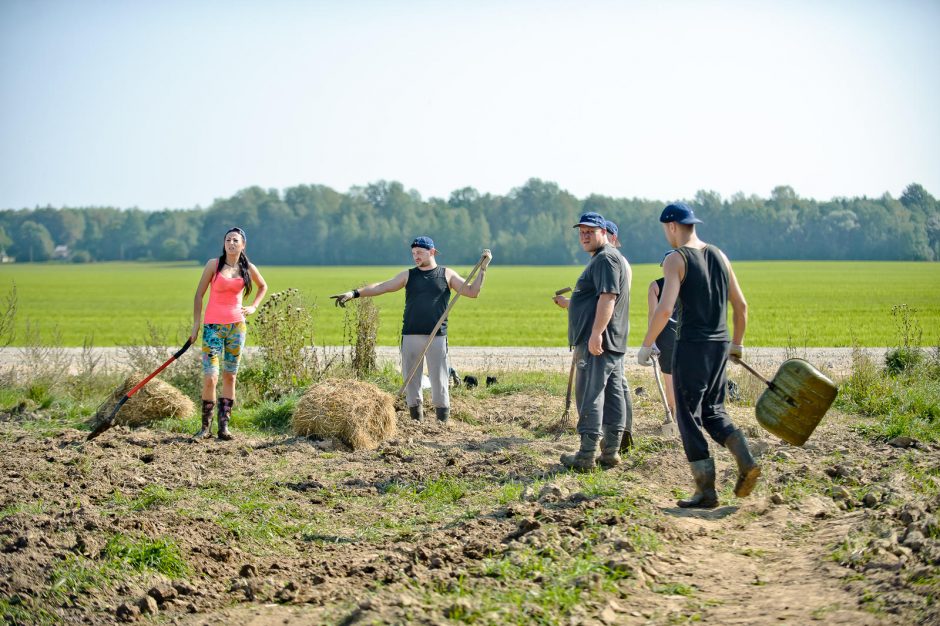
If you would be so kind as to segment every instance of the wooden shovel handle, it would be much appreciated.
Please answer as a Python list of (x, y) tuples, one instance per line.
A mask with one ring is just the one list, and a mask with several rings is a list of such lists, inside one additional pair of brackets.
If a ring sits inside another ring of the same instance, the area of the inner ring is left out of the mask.
[(773, 388), (774, 385), (753, 368), (738, 357), (734, 356), (729, 357), (731, 361), (743, 367), (752, 374), (756, 377), (762, 381), (769, 387)]

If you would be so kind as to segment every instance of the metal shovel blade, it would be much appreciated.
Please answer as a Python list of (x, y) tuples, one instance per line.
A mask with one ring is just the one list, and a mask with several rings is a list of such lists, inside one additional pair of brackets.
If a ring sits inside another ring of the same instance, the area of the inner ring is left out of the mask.
[(818, 425), (833, 402), (838, 392), (836, 385), (810, 363), (802, 359), (792, 358), (783, 363), (758, 400), (755, 410), (758, 422), (771, 433), (793, 445), (800, 446), (804, 444)]

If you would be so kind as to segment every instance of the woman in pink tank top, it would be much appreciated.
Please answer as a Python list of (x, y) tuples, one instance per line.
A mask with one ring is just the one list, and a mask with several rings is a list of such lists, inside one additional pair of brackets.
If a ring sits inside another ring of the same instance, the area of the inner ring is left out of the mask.
[[(202, 428), (195, 437), (202, 438), (211, 436), (211, 420), (216, 401), (216, 389), (219, 377), (220, 357), (222, 362), (222, 394), (218, 401), (218, 439), (228, 440), (232, 438), (228, 425), (235, 396), (235, 383), (241, 352), (245, 342), (247, 330), (245, 316), (253, 314), (267, 291), (267, 286), (256, 266), (250, 262), (245, 254), (246, 236), (242, 229), (236, 227), (228, 230), (224, 238), (222, 254), (217, 258), (210, 259), (206, 264), (197, 288), (194, 301), (194, 321), (191, 334), (193, 341), (197, 337), (201, 325), (203, 334), (202, 358), (204, 374), (202, 396)], [(259, 288), (251, 305), (243, 306), (243, 296), (251, 294), (253, 282)], [(209, 288), (209, 300), (203, 316), (203, 297)]]

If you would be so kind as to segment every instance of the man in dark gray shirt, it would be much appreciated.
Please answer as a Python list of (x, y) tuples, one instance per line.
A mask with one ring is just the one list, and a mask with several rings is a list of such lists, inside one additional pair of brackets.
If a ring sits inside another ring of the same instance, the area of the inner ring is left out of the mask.
[(620, 463), (619, 448), (628, 416), (623, 374), (623, 362), (629, 326), (629, 295), (631, 276), (628, 262), (608, 242), (605, 219), (597, 213), (589, 212), (581, 215), (577, 225), (581, 247), (593, 256), (577, 282), (571, 298), (555, 297), (556, 304), (569, 310), (568, 341), (575, 351), (577, 373), (575, 395), (579, 418), (577, 429), (581, 439), (580, 449), (576, 454), (562, 455), (561, 462), (567, 467), (581, 471), (594, 469), (598, 443), (602, 436), (600, 464), (604, 467), (612, 467)]

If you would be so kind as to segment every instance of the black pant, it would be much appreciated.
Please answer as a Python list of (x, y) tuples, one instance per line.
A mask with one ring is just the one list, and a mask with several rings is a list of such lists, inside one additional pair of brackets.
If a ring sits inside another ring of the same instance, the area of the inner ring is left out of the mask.
[(692, 462), (709, 458), (708, 445), (702, 430), (706, 431), (717, 444), (723, 445), (728, 436), (737, 429), (725, 410), (724, 403), (726, 392), (726, 377), (725, 373), (729, 342), (684, 342), (680, 340), (676, 342), (673, 364), (673, 380), (676, 399), (677, 422), (687, 459)]

